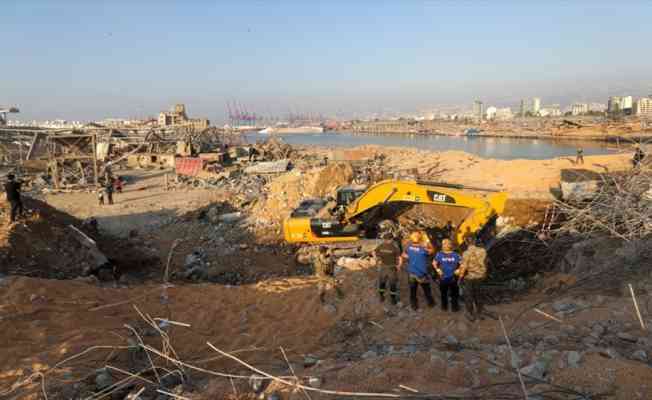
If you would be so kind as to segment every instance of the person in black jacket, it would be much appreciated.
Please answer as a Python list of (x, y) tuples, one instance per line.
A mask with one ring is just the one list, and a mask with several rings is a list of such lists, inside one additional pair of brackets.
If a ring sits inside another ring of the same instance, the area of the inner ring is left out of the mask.
[(16, 181), (14, 174), (8, 174), (7, 177), (8, 180), (5, 184), (6, 197), (8, 202), (10, 203), (11, 209), (10, 220), (12, 223), (16, 221), (17, 216), (21, 216), (23, 213), (23, 206), (20, 192), (22, 181)]

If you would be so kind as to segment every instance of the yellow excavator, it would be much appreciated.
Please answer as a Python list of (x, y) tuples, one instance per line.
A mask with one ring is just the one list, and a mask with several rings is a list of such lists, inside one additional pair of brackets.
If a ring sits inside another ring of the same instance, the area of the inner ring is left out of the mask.
[[(378, 232), (379, 222), (386, 220), (393, 220), (408, 209), (420, 204), (468, 209), (467, 213), (457, 225), (454, 237), (457, 244), (461, 244), (469, 233), (482, 238), (492, 234), (496, 219), (504, 210), (508, 193), (448, 183), (401, 180), (384, 180), (369, 187), (359, 186), (348, 186), (339, 188), (335, 199), (311, 199), (303, 201), (284, 222), (284, 237), (287, 243), (308, 244), (329, 244), (375, 238)], [(469, 191), (495, 192), (485, 196), (473, 195)]]

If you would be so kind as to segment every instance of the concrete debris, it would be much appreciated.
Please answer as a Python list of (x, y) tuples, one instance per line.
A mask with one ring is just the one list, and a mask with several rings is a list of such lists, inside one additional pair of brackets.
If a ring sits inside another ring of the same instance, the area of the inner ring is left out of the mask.
[(648, 360), (648, 355), (646, 351), (641, 349), (634, 351), (631, 356), (632, 359), (637, 360), (643, 362), (647, 362)]
[(636, 343), (638, 339), (638, 338), (628, 333), (624, 332), (619, 332), (617, 335), (618, 338), (622, 340), (627, 342)]
[(245, 168), (244, 172), (248, 174), (268, 174), (281, 173), (286, 172), (289, 168), (290, 162), (287, 158), (283, 160), (264, 162), (260, 162)]
[(537, 380), (546, 380), (548, 372), (548, 364), (545, 362), (540, 360), (535, 362), (520, 369), (521, 374), (525, 376), (533, 378)]
[(599, 350), (599, 354), (608, 358), (614, 359), (619, 358), (620, 355), (619, 354), (614, 348), (604, 348)]
[(581, 353), (577, 351), (569, 351), (565, 353), (565, 359), (567, 363), (567, 365), (571, 368), (579, 368), (583, 357)]
[(95, 378), (96, 388), (99, 391), (103, 390), (107, 388), (112, 385), (114, 381), (113, 377), (110, 373), (106, 368), (101, 368), (103, 369), (98, 370)]

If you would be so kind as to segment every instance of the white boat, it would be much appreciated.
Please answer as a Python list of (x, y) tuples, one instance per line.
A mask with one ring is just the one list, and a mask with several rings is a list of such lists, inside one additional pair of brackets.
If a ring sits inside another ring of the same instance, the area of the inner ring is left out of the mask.
[(270, 134), (275, 132), (275, 129), (271, 127), (268, 127), (263, 129), (259, 131), (258, 132), (258, 133), (265, 134)]

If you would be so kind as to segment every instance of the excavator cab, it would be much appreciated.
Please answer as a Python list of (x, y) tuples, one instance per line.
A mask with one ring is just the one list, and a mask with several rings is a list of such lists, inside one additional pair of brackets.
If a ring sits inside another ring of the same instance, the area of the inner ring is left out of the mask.
[(337, 192), (337, 197), (336, 199), (338, 207), (346, 207), (355, 200), (367, 190), (367, 187), (362, 185), (352, 185), (341, 187)]

